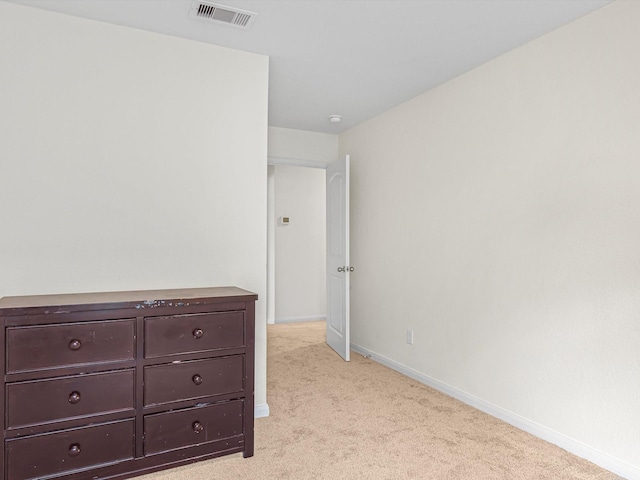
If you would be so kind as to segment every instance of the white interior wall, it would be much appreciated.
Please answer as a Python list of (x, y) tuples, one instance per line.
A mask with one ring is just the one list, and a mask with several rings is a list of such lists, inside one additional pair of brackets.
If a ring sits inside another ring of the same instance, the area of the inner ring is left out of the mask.
[[(640, 2), (618, 1), (420, 96), (340, 135), (340, 151), (352, 154), (351, 252), (357, 271), (352, 276), (352, 339), (356, 348), (428, 382), (630, 478), (640, 478), (640, 408), (640, 363), (637, 356), (640, 343), (640, 134), (640, 55)], [(414, 345), (405, 344), (406, 329), (414, 330)]]
[(277, 127), (269, 127), (269, 137), (268, 154), (271, 164), (290, 164), (310, 166), (321, 168), (337, 160), (338, 150), (338, 135)]
[[(276, 165), (274, 169), (275, 193), (275, 273), (275, 323), (316, 320), (324, 319), (326, 315), (326, 217), (325, 169), (294, 166)], [(283, 217), (289, 217), (289, 225), (284, 225), (278, 220)]]
[(256, 405), (266, 408), (266, 209), (268, 58), (215, 46), (0, 2), (0, 222), (0, 296), (10, 295), (235, 285), (258, 293), (256, 328)]

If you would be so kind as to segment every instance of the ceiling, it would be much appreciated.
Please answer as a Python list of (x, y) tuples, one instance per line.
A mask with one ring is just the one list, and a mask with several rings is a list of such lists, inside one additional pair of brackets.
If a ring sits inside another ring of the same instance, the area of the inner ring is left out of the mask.
[[(192, 0), (10, 0), (21, 4), (262, 54), (270, 56), (269, 125), (328, 133), (339, 133), (383, 112), (504, 53), (610, 3), (611, 0), (211, 0), (218, 4), (250, 11), (258, 14), (250, 30), (188, 18)], [(339, 124), (330, 123), (328, 117), (333, 114), (341, 114), (344, 120)]]

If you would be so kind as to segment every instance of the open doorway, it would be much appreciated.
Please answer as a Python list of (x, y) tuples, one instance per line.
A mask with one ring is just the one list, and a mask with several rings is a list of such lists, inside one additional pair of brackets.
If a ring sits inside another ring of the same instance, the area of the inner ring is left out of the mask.
[(294, 165), (270, 165), (268, 179), (269, 213), (268, 242), (269, 246), (268, 265), (268, 323), (286, 323), (325, 320), (326, 316), (326, 169)]

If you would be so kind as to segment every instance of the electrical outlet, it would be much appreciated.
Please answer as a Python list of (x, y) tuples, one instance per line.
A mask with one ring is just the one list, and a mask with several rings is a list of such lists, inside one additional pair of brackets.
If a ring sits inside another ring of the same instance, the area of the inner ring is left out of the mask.
[(413, 345), (414, 340), (413, 331), (412, 329), (407, 329), (406, 332), (406, 343), (410, 345)]

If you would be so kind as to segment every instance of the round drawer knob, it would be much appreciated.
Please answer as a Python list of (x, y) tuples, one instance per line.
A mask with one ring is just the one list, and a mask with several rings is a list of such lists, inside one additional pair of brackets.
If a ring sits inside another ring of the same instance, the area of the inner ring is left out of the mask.
[(73, 351), (76, 351), (80, 349), (82, 345), (80, 341), (81, 340), (73, 339), (69, 344), (69, 349)]
[(193, 336), (195, 339), (199, 339), (203, 337), (204, 333), (202, 329), (198, 328), (197, 328), (193, 330)]
[(200, 375), (197, 374), (192, 377), (192, 380), (195, 385), (200, 385), (203, 383), (203, 379), (202, 378)]
[(76, 443), (69, 445), (69, 455), (73, 457), (78, 456), (81, 452), (80, 444)]
[(69, 395), (69, 399), (68, 400), (70, 404), (76, 404), (80, 402), (81, 397), (79, 392), (75, 391), (74, 391)]
[(192, 427), (193, 431), (197, 434), (201, 433), (204, 429), (204, 427), (199, 421), (195, 421), (192, 425)]

